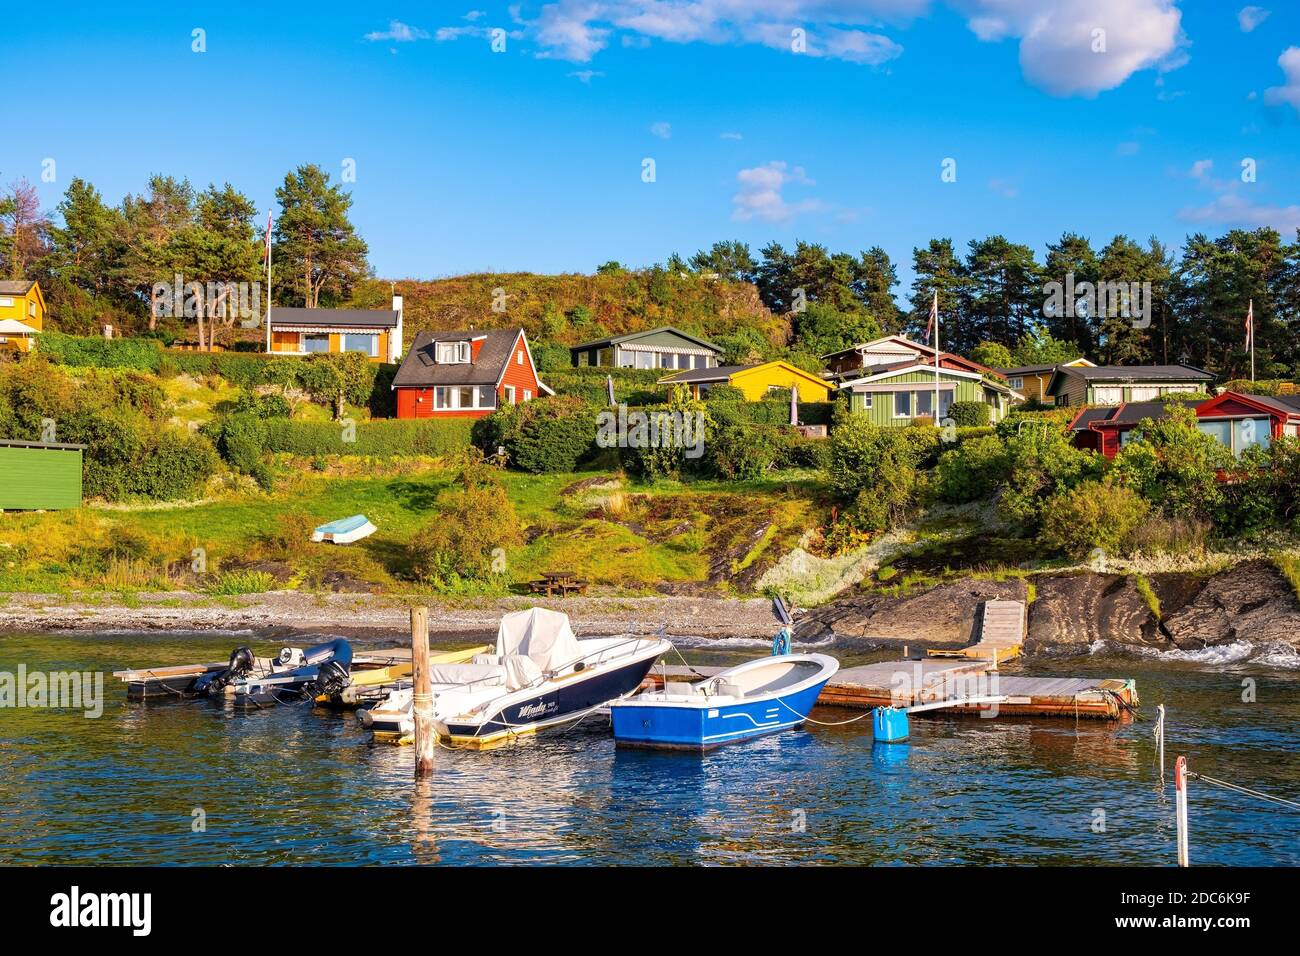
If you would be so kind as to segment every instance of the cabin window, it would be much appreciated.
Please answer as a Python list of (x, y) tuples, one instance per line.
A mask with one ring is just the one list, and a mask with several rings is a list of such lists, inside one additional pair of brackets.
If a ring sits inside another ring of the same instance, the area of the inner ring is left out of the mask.
[(676, 368), (681, 369), (690, 369), (692, 366), (692, 356), (684, 353), (676, 353)]
[(862, 406), (863, 410), (871, 410), (873, 406), (873, 395), (870, 393), (864, 393), (862, 396)]
[(451, 408), (451, 388), (439, 386), (434, 388), (434, 406), (435, 410), (447, 410)]
[(470, 386), (461, 386), (456, 388), (456, 393), (455, 398), (458, 408), (467, 409), (475, 407), (475, 403), (477, 394), (477, 388)]
[(906, 418), (911, 416), (911, 392), (894, 392), (894, 418)]
[(1094, 403), (1101, 405), (1116, 405), (1121, 404), (1124, 400), (1124, 391), (1122, 387), (1097, 387), (1093, 389), (1094, 397)]
[(1248, 447), (1257, 446), (1265, 450), (1271, 445), (1271, 424), (1269, 418), (1236, 420), (1234, 424), (1234, 454), (1239, 455), (1245, 452)]
[(490, 409), (495, 407), (495, 392), (492, 386), (485, 385), (478, 388), (479, 393), (478, 400), (478, 408)]
[(635, 353), (620, 348), (617, 353), (617, 366), (623, 368), (630, 368), (635, 367)]
[(11, 297), (0, 297), (0, 307), (12, 307), (14, 304), (14, 299)]
[(1022, 377), (1014, 377), (1009, 379), (1009, 383), (1010, 387), (1016, 390), (1021, 390), (1024, 386), (1024, 382)]
[(933, 418), (933, 400), (934, 394), (930, 391), (922, 391), (916, 393), (916, 408), (915, 417), (922, 417)]
[(516, 403), (516, 396), (515, 387), (507, 384), (504, 388), (505, 398), (508, 403), (512, 405)]
[(954, 395), (952, 391), (942, 390), (939, 398), (940, 420), (948, 418), (950, 409), (954, 399)]
[(652, 352), (634, 352), (635, 367), (638, 369), (652, 369), (656, 367), (657, 354)]
[(29, 317), (35, 317), (36, 313), (36, 306), (34, 302), (29, 302), (28, 307)]
[(1214, 438), (1228, 448), (1232, 448), (1232, 423), (1228, 421), (1202, 421), (1197, 424), (1198, 430)]
[(325, 353), (329, 352), (329, 342), (330, 338), (328, 334), (304, 334), (302, 338), (301, 351), (309, 353)]
[(530, 389), (522, 389), (522, 401), (527, 402), (532, 399), (532, 393)]
[(1131, 390), (1129, 401), (1135, 402), (1156, 400), (1159, 397), (1161, 390), (1158, 386), (1134, 386)]
[(524, 352), (521, 350), (516, 353), (517, 364), (521, 366), (524, 364)]
[(471, 359), (471, 347), (468, 341), (460, 342), (438, 342), (436, 348), (436, 362), (440, 364), (462, 364), (469, 363)]
[(343, 336), (343, 352), (360, 352), (370, 357), (378, 357), (378, 336), (374, 334), (354, 334), (350, 333)]

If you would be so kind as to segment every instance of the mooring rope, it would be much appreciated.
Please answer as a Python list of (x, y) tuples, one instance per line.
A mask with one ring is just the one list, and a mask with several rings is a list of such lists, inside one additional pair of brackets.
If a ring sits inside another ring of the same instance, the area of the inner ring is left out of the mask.
[(1235, 784), (1189, 770), (1185, 772), (1187, 777), (1197, 779), (1229, 790), (1294, 809), (1300, 810), (1300, 803)]

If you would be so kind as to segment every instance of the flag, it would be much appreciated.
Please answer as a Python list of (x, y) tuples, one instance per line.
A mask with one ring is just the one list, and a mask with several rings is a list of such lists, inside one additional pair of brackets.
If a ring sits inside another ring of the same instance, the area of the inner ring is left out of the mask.
[(1245, 343), (1248, 348), (1253, 347), (1254, 330), (1253, 327), (1253, 299), (1249, 302), (1248, 311), (1245, 322), (1245, 330), (1246, 336)]
[(264, 256), (269, 265), (271, 252), (272, 234), (272, 216), (269, 211), (265, 237), (265, 249)]
[(937, 326), (938, 320), (938, 295), (936, 290), (934, 294), (924, 337), (925, 344), (929, 344), (931, 340), (932, 329)]

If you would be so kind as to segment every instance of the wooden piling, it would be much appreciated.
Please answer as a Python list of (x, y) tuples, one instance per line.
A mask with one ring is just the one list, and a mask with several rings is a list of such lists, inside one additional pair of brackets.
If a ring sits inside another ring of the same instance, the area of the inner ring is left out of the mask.
[(432, 774), (436, 739), (436, 732), (433, 721), (428, 634), (428, 608), (423, 606), (413, 606), (410, 611), (413, 673), (413, 700), (414, 743), (416, 753), (415, 776), (421, 778)]

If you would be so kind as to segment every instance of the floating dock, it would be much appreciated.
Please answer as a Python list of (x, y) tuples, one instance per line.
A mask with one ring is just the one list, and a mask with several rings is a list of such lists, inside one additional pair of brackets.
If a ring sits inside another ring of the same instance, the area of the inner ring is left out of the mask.
[(1026, 607), (1024, 602), (1009, 600), (990, 600), (983, 603), (979, 641), (971, 646), (953, 649), (945, 648), (932, 649), (927, 652), (930, 657), (959, 658), (992, 662), (995, 666), (1020, 656), (1026, 632)]
[[(1006, 696), (994, 709), (988, 704), (947, 708), (949, 712), (1004, 716), (1077, 717), (1114, 720), (1134, 712), (1140, 702), (1134, 681), (1120, 679), (1018, 676), (1001, 674), (986, 661), (940, 661), (927, 659), (883, 662), (841, 669), (822, 691), (817, 704), (867, 710), (879, 706), (905, 707), (971, 696)], [(666, 676), (668, 680), (688, 680), (712, 676), (723, 669), (714, 667), (690, 668), (679, 666), (655, 667), (648, 679), (658, 686)]]

